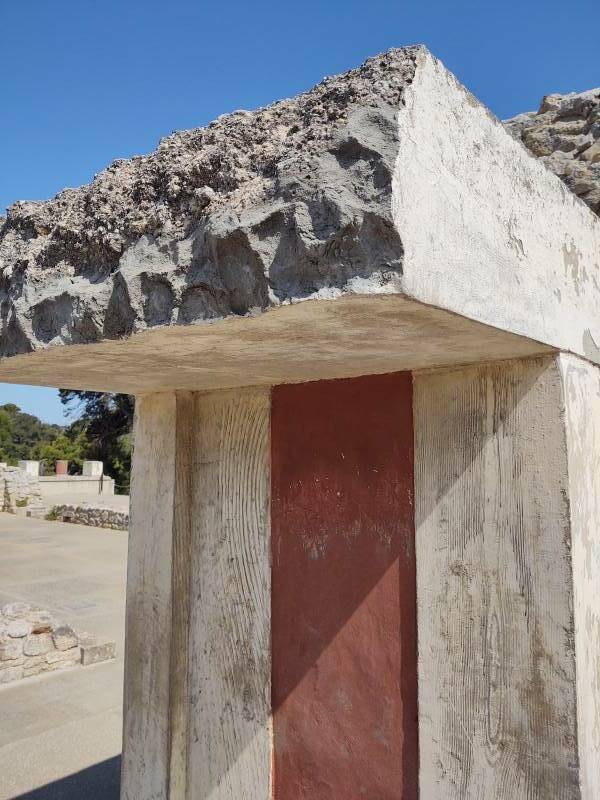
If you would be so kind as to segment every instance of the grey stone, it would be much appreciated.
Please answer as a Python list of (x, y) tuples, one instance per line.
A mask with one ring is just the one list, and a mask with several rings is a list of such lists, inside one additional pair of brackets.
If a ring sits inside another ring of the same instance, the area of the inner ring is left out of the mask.
[(46, 654), (45, 659), (48, 664), (55, 664), (63, 662), (81, 663), (81, 652), (79, 647), (75, 646), (63, 651), (53, 651)]
[(25, 665), (23, 668), (23, 678), (32, 677), (38, 675), (45, 671), (47, 667), (46, 667), (45, 663), (41, 662), (34, 665), (29, 666)]
[(100, 642), (96, 644), (84, 644), (81, 648), (81, 662), (83, 666), (87, 666), (116, 658), (116, 642)]
[(56, 649), (62, 651), (70, 649), (77, 646), (78, 642), (78, 638), (77, 635), (69, 625), (60, 625), (53, 631), (53, 642)]
[(26, 656), (35, 656), (42, 655), (53, 649), (53, 645), (52, 636), (47, 633), (41, 633), (43, 634), (30, 635), (26, 637), (23, 647), (23, 651)]
[(49, 662), (46, 667), (47, 670), (58, 670), (67, 668), (75, 666), (81, 666), (81, 658), (79, 653), (75, 654), (77, 655), (72, 655), (68, 658), (60, 659)]
[(53, 515), (65, 522), (117, 530), (128, 530), (129, 520), (129, 513), (94, 505), (93, 503), (85, 503), (80, 505), (65, 505), (63, 504), (52, 507)]
[(121, 338), (155, 326), (192, 324), (230, 316), (253, 314), (284, 302), (339, 290), (357, 280), (370, 281), (381, 291), (395, 285), (402, 271), (403, 247), (391, 216), (392, 177), (399, 145), (395, 116), (414, 74), (421, 47), (387, 51), (344, 75), (329, 78), (307, 93), (252, 112), (237, 112), (220, 118), (207, 127), (176, 133), (163, 140), (152, 155), (114, 162), (88, 186), (65, 190), (51, 201), (15, 203), (0, 226), (0, 304), (2, 308), (0, 356), (23, 353), (53, 344), (82, 343)]
[(14, 638), (20, 638), (28, 636), (31, 631), (31, 624), (23, 620), (13, 620), (8, 624), (7, 629), (7, 633), (9, 637)]
[(567, 186), (598, 214), (600, 214), (600, 119), (600, 88), (583, 92), (564, 95), (554, 94), (544, 97), (537, 112), (528, 112), (506, 121), (505, 125), (514, 136), (522, 141), (527, 148), (544, 162), (546, 166), (561, 178)]
[(15, 639), (7, 641), (0, 642), (0, 661), (8, 661), (20, 658), (23, 654), (23, 645), (21, 639)]

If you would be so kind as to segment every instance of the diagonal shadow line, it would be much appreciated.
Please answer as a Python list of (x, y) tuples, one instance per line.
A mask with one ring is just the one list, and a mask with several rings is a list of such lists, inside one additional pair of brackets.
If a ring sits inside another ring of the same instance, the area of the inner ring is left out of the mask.
[(88, 800), (119, 800), (120, 786), (121, 756), (118, 755), (93, 765), (80, 771), (13, 798), (13, 800), (80, 800), (84, 797)]

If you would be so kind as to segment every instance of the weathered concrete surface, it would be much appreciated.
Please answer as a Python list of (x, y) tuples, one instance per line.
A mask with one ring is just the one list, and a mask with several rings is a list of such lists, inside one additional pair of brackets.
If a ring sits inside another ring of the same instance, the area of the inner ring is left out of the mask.
[[(238, 112), (201, 129), (169, 136), (151, 156), (115, 163), (87, 187), (67, 191), (47, 203), (21, 203), (11, 208), (0, 232), (0, 354), (17, 356), (0, 364), (1, 380), (138, 392), (170, 388), (207, 388), (355, 375), (523, 354), (515, 338), (503, 339), (503, 331), (531, 339), (524, 347), (552, 346), (600, 361), (599, 301), (600, 221), (510, 135), (424, 48), (406, 48), (374, 57), (357, 70), (327, 80), (306, 94), (252, 113)], [(462, 341), (466, 319), (489, 325), (494, 330), (471, 328)], [(289, 363), (306, 352), (306, 363), (292, 370)], [(499, 355), (488, 342), (501, 343)]]
[(122, 800), (157, 797), (255, 800), (269, 797), (271, 754), (270, 707), (270, 637), (269, 432), (270, 390), (249, 388), (239, 392), (207, 393), (167, 393), (145, 396), (136, 405), (136, 414), (128, 576), (126, 673)]
[[(460, 800), (483, 797), (498, 800), (590, 800), (597, 795), (598, 771), (593, 793), (582, 791), (586, 766), (578, 727), (578, 706), (591, 704), (590, 689), (579, 676), (581, 652), (576, 654), (576, 629), (585, 622), (589, 649), (596, 655), (597, 615), (582, 615), (573, 605), (572, 546), (585, 534), (572, 527), (562, 374), (556, 358), (551, 358), (427, 373), (415, 377), (415, 513), (418, 585), (419, 659), (420, 793), (426, 800)], [(598, 765), (587, 732), (586, 758)], [(588, 578), (580, 589), (590, 602), (591, 583)]]
[(600, 88), (565, 95), (553, 94), (544, 97), (538, 110), (521, 114), (505, 122), (508, 129), (518, 139), (553, 172), (596, 213), (600, 214)]
[(600, 780), (600, 600), (598, 589), (600, 578), (600, 488), (600, 369), (573, 356), (561, 355), (559, 360), (564, 386), (569, 478), (569, 492), (572, 532), (571, 541), (574, 592), (575, 648), (577, 662), (579, 759), (581, 774), (582, 798), (592, 800), (597, 797)]

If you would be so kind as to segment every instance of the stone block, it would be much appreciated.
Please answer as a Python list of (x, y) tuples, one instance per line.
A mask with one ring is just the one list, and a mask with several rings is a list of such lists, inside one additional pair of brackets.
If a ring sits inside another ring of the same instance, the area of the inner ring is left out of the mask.
[(29, 635), (31, 631), (31, 624), (23, 620), (12, 620), (7, 627), (7, 633), (9, 637), (16, 639), (25, 637)]
[(87, 666), (105, 661), (114, 659), (116, 656), (116, 643), (110, 641), (106, 642), (100, 642), (96, 644), (84, 644), (81, 648), (81, 662), (83, 666)]
[(38, 655), (36, 656), (28, 656), (24, 658), (24, 666), (27, 668), (35, 666), (41, 664), (46, 663), (47, 655)]
[(29, 475), (37, 477), (39, 474), (40, 462), (31, 460), (18, 461), (18, 467), (22, 470)]
[(46, 671), (46, 666), (43, 662), (32, 666), (25, 665), (23, 668), (23, 678), (32, 677), (40, 674)]
[(0, 662), (9, 661), (22, 657), (23, 653), (23, 644), (21, 639), (14, 639), (3, 642), (0, 642)]
[(54, 629), (53, 636), (54, 645), (58, 651), (66, 651), (77, 646), (78, 642), (78, 638), (77, 635), (71, 627), (67, 625), (61, 625)]
[(72, 657), (70, 658), (56, 661), (46, 665), (46, 669), (49, 671), (54, 671), (71, 667), (81, 665), (80, 657)]
[(43, 633), (41, 634), (32, 634), (27, 637), (24, 642), (23, 651), (26, 656), (31, 656), (44, 655), (54, 648), (52, 637), (49, 633)]
[(82, 472), (83, 476), (90, 477), (98, 477), (102, 476), (103, 472), (103, 461), (97, 461), (85, 460), (83, 463)]
[(25, 659), (22, 655), (15, 659), (8, 661), (0, 661), (0, 672), (7, 669), (25, 665)]
[(58, 650), (52, 651), (46, 654), (45, 659), (47, 663), (52, 665), (61, 663), (62, 662), (66, 662), (81, 663), (81, 651), (79, 647), (75, 646), (67, 650)]

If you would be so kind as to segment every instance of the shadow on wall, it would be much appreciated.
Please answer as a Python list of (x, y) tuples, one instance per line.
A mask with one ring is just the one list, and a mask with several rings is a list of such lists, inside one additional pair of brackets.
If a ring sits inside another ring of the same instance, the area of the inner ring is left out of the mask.
[(79, 800), (84, 797), (88, 800), (118, 800), (120, 789), (121, 756), (115, 756), (78, 772), (34, 790), (18, 796), (13, 800)]

